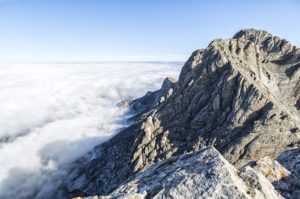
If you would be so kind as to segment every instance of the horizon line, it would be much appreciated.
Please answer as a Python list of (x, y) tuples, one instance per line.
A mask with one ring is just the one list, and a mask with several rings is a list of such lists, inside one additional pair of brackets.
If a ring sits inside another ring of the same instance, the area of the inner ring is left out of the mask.
[(110, 63), (182, 63), (186, 61), (181, 60), (174, 60), (170, 61), (162, 60), (153, 61), (147, 60), (140, 60), (130, 61), (126, 60), (128, 61), (33, 61), (27, 62), (29, 61), (19, 62), (1, 62), (0, 60), (0, 64), (93, 64)]

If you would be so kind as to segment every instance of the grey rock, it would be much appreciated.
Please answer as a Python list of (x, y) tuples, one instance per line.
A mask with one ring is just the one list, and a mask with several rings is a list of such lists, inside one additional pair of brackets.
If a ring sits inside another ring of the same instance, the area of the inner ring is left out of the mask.
[[(131, 177), (155, 163), (173, 156), (179, 156), (183, 154), (197, 151), (206, 146), (212, 145), (231, 163), (238, 167), (242, 167), (252, 161), (256, 161), (265, 156), (276, 157), (291, 146), (298, 146), (300, 138), (300, 80), (300, 50), (285, 40), (272, 35), (268, 32), (251, 29), (239, 31), (232, 39), (219, 39), (212, 41), (206, 49), (195, 51), (183, 67), (177, 83), (167, 80), (159, 91), (151, 92), (141, 98), (133, 101), (131, 107), (139, 113), (131, 120), (135, 122), (131, 126), (100, 146), (102, 152), (96, 158), (75, 170), (65, 182), (65, 191), (72, 195), (105, 195), (111, 192)], [(85, 179), (85, 181), (78, 184), (74, 185), (77, 179)]]
[(262, 175), (249, 168), (243, 172), (237, 170), (221, 156), (217, 150), (212, 147), (208, 147), (193, 153), (181, 155), (180, 157), (174, 157), (154, 164), (145, 170), (136, 175), (134, 178), (127, 181), (107, 197), (112, 199), (131, 198), (152, 198), (156, 199), (163, 198), (191, 199), (196, 198), (214, 198), (212, 199), (225, 198), (237, 199), (246, 198), (270, 198), (274, 199), (278, 198), (282, 198), (279, 193), (275, 191), (270, 182)]
[(295, 176), (299, 176), (300, 179), (300, 148), (295, 148), (287, 150), (281, 154), (277, 157), (278, 162), (282, 165), (287, 169), (292, 172)]
[(255, 166), (253, 168), (257, 171), (263, 174), (269, 181), (274, 182), (279, 181), (288, 176), (291, 174), (289, 171), (275, 160), (271, 159), (270, 157), (266, 156), (267, 157), (262, 158), (257, 161)]
[[(275, 160), (267, 156), (258, 160), (258, 161), (250, 163), (250, 165), (255, 172), (264, 175), (273, 185), (276, 190), (285, 198), (291, 199), (295, 199), (299, 198), (300, 182), (300, 177), (298, 173), (299, 171), (299, 153), (298, 148), (294, 150), (288, 150), (283, 153)], [(277, 161), (278, 159), (282, 164)], [(289, 168), (292, 172), (288, 171)], [(245, 170), (242, 167), (241, 170)], [(247, 168), (250, 166), (246, 166)]]
[(145, 96), (142, 97), (134, 100), (125, 100), (119, 103), (120, 104), (124, 104), (124, 102), (128, 102), (127, 104), (129, 108), (134, 114), (134, 116), (129, 120), (133, 121), (137, 121), (141, 119), (143, 115), (155, 107), (160, 104), (166, 99), (170, 97), (173, 93), (173, 90), (176, 85), (177, 81), (174, 78), (168, 77), (163, 82), (161, 89), (158, 90), (153, 92), (152, 91), (148, 91)]
[(289, 175), (281, 180), (276, 182), (274, 185), (282, 194), (284, 197), (292, 199), (296, 199), (300, 198), (300, 148), (293, 148), (295, 149), (291, 149), (287, 150), (278, 156), (277, 159), (283, 167), (291, 171), (290, 175)]
[(214, 111), (216, 111), (220, 110), (221, 106), (220, 108), (220, 96), (218, 95), (217, 94), (213, 100), (213, 102), (212, 107)]

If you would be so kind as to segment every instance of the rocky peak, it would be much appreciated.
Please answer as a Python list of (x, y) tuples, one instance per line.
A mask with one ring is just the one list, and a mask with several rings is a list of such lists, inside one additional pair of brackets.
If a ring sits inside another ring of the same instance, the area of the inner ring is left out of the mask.
[(160, 90), (149, 93), (143, 97), (133, 101), (130, 107), (140, 110), (135, 119), (135, 123), (108, 141), (99, 146), (102, 152), (98, 157), (75, 171), (66, 181), (68, 192), (72, 194), (87, 195), (103, 195), (111, 192), (128, 179), (133, 177), (139, 172), (158, 162), (187, 153), (193, 153), (207, 146), (213, 146), (231, 163), (238, 167), (242, 166), (266, 156), (274, 158), (289, 148), (299, 146), (300, 136), (300, 80), (300, 54), (298, 49), (285, 40), (276, 37), (267, 32), (251, 29), (246, 29), (239, 32), (231, 39), (218, 39), (211, 42), (207, 48), (195, 51), (184, 65), (181, 72), (178, 83), (167, 79)]
[(237, 32), (233, 37), (233, 39), (236, 39), (243, 38), (247, 40), (263, 40), (265, 38), (269, 37), (273, 37), (272, 34), (266, 31), (254, 29), (252, 28), (248, 28), (250, 29), (243, 29)]
[(179, 82), (183, 81), (187, 74), (193, 69), (201, 63), (202, 56), (204, 51), (203, 49), (199, 49), (199, 50), (194, 51), (188, 60), (184, 65), (181, 71), (179, 78)]
[(166, 89), (167, 90), (174, 87), (174, 85), (177, 81), (177, 80), (171, 77), (167, 77), (169, 78), (166, 78), (163, 82), (161, 89)]

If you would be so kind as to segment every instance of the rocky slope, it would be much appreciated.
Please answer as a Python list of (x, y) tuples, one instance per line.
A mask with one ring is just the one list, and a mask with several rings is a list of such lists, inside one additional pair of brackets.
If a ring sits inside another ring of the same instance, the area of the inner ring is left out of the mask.
[(212, 147), (208, 147), (193, 153), (167, 159), (151, 166), (140, 173), (135, 177), (122, 185), (108, 197), (115, 198), (128, 198), (132, 197), (149, 198), (196, 198), (200, 196), (204, 198), (274, 198), (272, 199), (282, 198), (278, 192), (276, 192), (271, 184), (261, 173), (257, 173), (249, 167), (243, 171), (238, 171), (219, 154), (217, 150)]
[[(74, 196), (103, 195), (109, 194), (130, 178), (133, 179), (148, 173), (137, 173), (148, 168), (154, 163), (187, 153), (193, 153), (206, 146), (214, 146), (227, 160), (238, 168), (256, 161), (266, 156), (275, 158), (286, 150), (299, 147), (300, 133), (300, 80), (300, 50), (286, 41), (274, 36), (267, 32), (250, 29), (239, 31), (232, 39), (218, 39), (211, 42), (207, 48), (195, 51), (183, 67), (178, 82), (166, 80), (161, 90), (151, 93), (130, 103), (132, 108), (139, 113), (132, 118), (133, 124), (108, 141), (97, 147), (98, 153), (93, 160), (82, 165), (77, 169), (66, 179), (64, 188), (66, 192)], [(293, 188), (285, 197), (293, 197), (292, 192), (298, 188)], [(293, 163), (287, 167), (294, 168)]]

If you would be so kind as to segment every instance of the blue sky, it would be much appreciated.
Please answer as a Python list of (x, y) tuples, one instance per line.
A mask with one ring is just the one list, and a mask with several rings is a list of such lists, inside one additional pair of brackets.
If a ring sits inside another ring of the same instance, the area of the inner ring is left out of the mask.
[(210, 41), (216, 38), (228, 38), (240, 29), (252, 27), (269, 31), (276, 35), (291, 41), (296, 46), (300, 47), (300, 1), (296, 0), (250, 0), (228, 1), (214, 0), (103, 0), (0, 0), (0, 62), (44, 62), (77, 61), (185, 61), (193, 50), (206, 47)]

